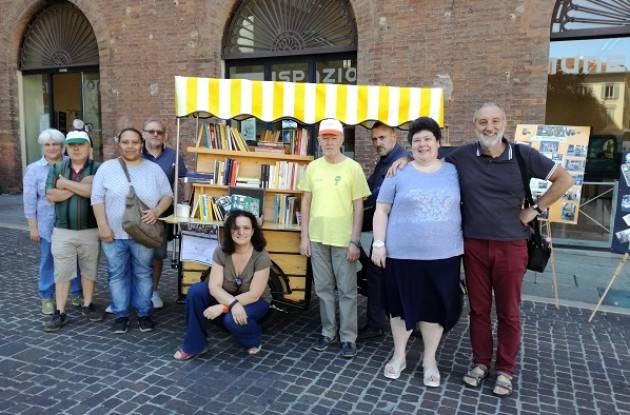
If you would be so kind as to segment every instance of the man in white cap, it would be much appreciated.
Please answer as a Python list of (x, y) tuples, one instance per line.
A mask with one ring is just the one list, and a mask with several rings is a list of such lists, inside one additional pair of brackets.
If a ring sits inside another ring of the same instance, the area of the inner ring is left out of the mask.
[[(321, 335), (312, 348), (317, 351), (322, 351), (339, 338), (341, 342), (341, 357), (353, 358), (356, 354), (357, 320), (357, 280), (356, 275), (358, 262), (363, 212), (363, 199), (371, 194), (362, 169), (357, 162), (345, 156), (341, 151), (344, 138), (342, 125), (337, 119), (325, 119), (320, 122), (318, 140), (323, 156), (310, 163), (300, 187), (304, 192), (302, 198), (301, 242), (300, 247), (302, 254), (311, 258), (316, 293), (320, 300), (320, 314), (322, 326)], [(340, 322), (338, 331), (335, 314), (335, 285), (338, 291)]]
[[(46, 186), (48, 200), (55, 203), (55, 220), (51, 243), (51, 250), (54, 262), (56, 309), (50, 320), (44, 325), (47, 332), (57, 332), (67, 321), (65, 309), (71, 280), (79, 276), (82, 282), (84, 302), (82, 308), (82, 314), (91, 321), (99, 321), (103, 319), (102, 313), (97, 310), (92, 301), (94, 292), (99, 252), (99, 238), (97, 225), (90, 202), (92, 180), (99, 166), (98, 162), (90, 159), (90, 139), (85, 131), (72, 131), (67, 134), (65, 141), (69, 159), (56, 164), (50, 169)], [(77, 262), (82, 275), (77, 276)]]

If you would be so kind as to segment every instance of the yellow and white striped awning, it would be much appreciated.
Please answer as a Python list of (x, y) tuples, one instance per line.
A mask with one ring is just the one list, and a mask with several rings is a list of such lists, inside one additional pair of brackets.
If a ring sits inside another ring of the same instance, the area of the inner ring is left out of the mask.
[(239, 79), (224, 79), (175, 76), (176, 94), (176, 116), (182, 117), (197, 113), (206, 113), (222, 119), (241, 118), (245, 116), (253, 116), (261, 120), (269, 122), (284, 118), (292, 118), (307, 124), (316, 123), (326, 118), (335, 118), (350, 126), (369, 121), (380, 121), (392, 127), (399, 126), (422, 116), (430, 116), (442, 126), (444, 101), (442, 88), (421, 88), (313, 83), (299, 83), (272, 81), (254, 81)]

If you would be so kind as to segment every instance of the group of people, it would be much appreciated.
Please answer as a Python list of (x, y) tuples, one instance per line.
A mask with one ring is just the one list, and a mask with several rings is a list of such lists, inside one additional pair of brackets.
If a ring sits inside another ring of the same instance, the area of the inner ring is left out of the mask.
[[(24, 179), (24, 211), (29, 224), (31, 240), (40, 244), (39, 291), (42, 313), (50, 316), (43, 327), (47, 332), (57, 332), (68, 322), (66, 307), (70, 287), (72, 291), (72, 304), (81, 307), (83, 315), (91, 321), (103, 320), (103, 311), (96, 306), (93, 301), (100, 249), (107, 259), (108, 281), (112, 302), (108, 308), (115, 316), (112, 333), (125, 333), (129, 326), (130, 305), (136, 309), (139, 329), (144, 332), (155, 329), (150, 311), (163, 305), (157, 290), (162, 261), (166, 254), (166, 238), (161, 249), (151, 249), (133, 240), (122, 228), (123, 215), (130, 185), (148, 208), (142, 212), (142, 222), (155, 223), (160, 216), (168, 213), (173, 201), (172, 179), (175, 167), (175, 152), (165, 146), (166, 130), (160, 120), (148, 119), (141, 132), (133, 128), (124, 128), (116, 138), (120, 157), (101, 164), (91, 158), (91, 140), (82, 123), (72, 123), (75, 129), (66, 135), (55, 129), (47, 129), (41, 132), (38, 140), (43, 150), (43, 157), (28, 166)], [(180, 177), (187, 174), (182, 160), (178, 163)]]
[[(444, 158), (438, 157), (441, 135), (439, 125), (432, 118), (422, 117), (412, 122), (408, 136), (410, 154), (399, 147), (393, 129), (377, 122), (372, 129), (372, 141), (381, 158), (367, 182), (359, 165), (342, 153), (343, 127), (338, 120), (322, 120), (318, 137), (323, 156), (309, 164), (303, 184), (301, 243), (301, 254), (311, 257), (315, 289), (320, 301), (321, 334), (313, 346), (314, 350), (323, 351), (339, 340), (341, 356), (350, 358), (356, 355), (356, 339), (382, 336), (385, 316), (389, 317), (394, 346), (393, 356), (384, 366), (384, 377), (397, 379), (406, 368), (407, 341), (417, 326), (423, 343), (423, 382), (428, 387), (438, 387), (441, 381), (436, 356), (441, 337), (459, 321), (463, 303), (459, 280), (462, 257), (470, 309), (470, 336), (473, 354), (473, 366), (462, 378), (466, 386), (477, 389), (491, 372), (493, 350), (491, 311), (494, 298), (498, 323), (494, 394), (503, 398), (512, 394), (512, 382), (521, 336), (520, 307), (522, 282), (527, 266), (527, 242), (530, 232), (529, 223), (563, 195), (575, 183), (568, 172), (531, 147), (511, 142), (504, 136), (507, 122), (504, 110), (494, 103), (485, 103), (474, 113), (473, 124), (478, 140), (454, 150)], [(357, 334), (357, 299), (356, 270), (361, 247), (360, 234), (364, 227), (363, 202), (367, 195), (374, 206), (371, 223), (373, 232), (371, 259), (377, 268), (368, 273), (368, 325)], [(550, 188), (533, 206), (527, 206), (520, 168), (516, 156), (519, 152), (525, 162), (527, 176), (552, 181)], [(335, 286), (339, 305), (339, 327), (335, 317), (336, 307)]]
[[(414, 329), (419, 328), (423, 345), (423, 382), (428, 388), (441, 385), (436, 354), (442, 337), (458, 322), (463, 306), (460, 273), (462, 258), (470, 307), (470, 334), (474, 364), (462, 379), (465, 385), (476, 389), (489, 376), (493, 353), (491, 310), (494, 297), (498, 323), (494, 394), (509, 397), (521, 335), (520, 312), (521, 286), (527, 263), (528, 224), (573, 185), (573, 179), (563, 168), (530, 147), (512, 143), (505, 138), (506, 114), (496, 103), (482, 104), (472, 118), (478, 140), (453, 150), (445, 159), (439, 156), (441, 129), (435, 120), (423, 116), (412, 123), (408, 134), (409, 152), (398, 144), (394, 129), (377, 121), (371, 130), (373, 145), (380, 158), (367, 181), (359, 164), (343, 154), (344, 126), (336, 119), (321, 120), (317, 139), (323, 156), (309, 163), (302, 184), (300, 252), (311, 259), (315, 290), (320, 304), (321, 333), (311, 348), (322, 352), (339, 341), (341, 357), (351, 358), (357, 355), (356, 341), (384, 335), (385, 319), (389, 318), (394, 345), (392, 357), (385, 365), (383, 376), (396, 380), (406, 368), (407, 342)], [(31, 229), (31, 239), (41, 242), (40, 291), (43, 312), (52, 316), (45, 329), (54, 332), (66, 323), (65, 308), (71, 280), (74, 299), (82, 281), (83, 313), (91, 320), (103, 319), (92, 302), (100, 241), (107, 260), (115, 334), (128, 331), (130, 305), (136, 308), (140, 331), (153, 330), (151, 311), (166, 248), (153, 250), (136, 242), (122, 229), (121, 220), (130, 183), (148, 208), (141, 219), (152, 224), (172, 206), (172, 187), (176, 154), (164, 146), (165, 128), (158, 120), (148, 120), (142, 133), (132, 128), (124, 129), (117, 138), (120, 158), (99, 164), (88, 158), (86, 132), (71, 132), (65, 137), (68, 159), (62, 157), (63, 135), (55, 130), (45, 130), (40, 137), (45, 157), (29, 166), (24, 181), (25, 212)], [(208, 350), (207, 320), (220, 320), (250, 355), (261, 351), (263, 320), (271, 305), (268, 281), (271, 263), (263, 233), (254, 215), (236, 210), (227, 217), (220, 245), (214, 253), (209, 280), (192, 286), (186, 298), (186, 337), (173, 358), (186, 361)], [(370, 258), (373, 264), (368, 275), (368, 324), (358, 329), (357, 302), (357, 272), (360, 266), (362, 230), (373, 230)], [(532, 206), (524, 206), (525, 191), (515, 154), (520, 150), (529, 176), (552, 181), (551, 188)], [(50, 310), (54, 282), (57, 304)], [(120, 163), (125, 165), (131, 178), (129, 183)], [(180, 177), (187, 175), (180, 160)]]

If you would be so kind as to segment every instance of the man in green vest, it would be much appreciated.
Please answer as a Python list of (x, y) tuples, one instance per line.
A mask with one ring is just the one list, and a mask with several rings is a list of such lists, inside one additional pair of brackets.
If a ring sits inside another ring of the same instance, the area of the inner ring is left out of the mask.
[[(93, 177), (99, 167), (99, 163), (89, 158), (90, 150), (90, 139), (85, 131), (71, 131), (66, 137), (65, 142), (69, 159), (56, 164), (50, 170), (46, 186), (48, 199), (55, 204), (55, 222), (51, 242), (51, 250), (54, 261), (54, 276), (56, 287), (56, 311), (45, 325), (45, 332), (55, 332), (68, 322), (65, 309), (71, 280), (77, 277), (81, 278), (83, 289), (83, 297), (82, 314), (91, 321), (99, 321), (103, 319), (102, 313), (97, 310), (92, 301), (94, 292), (99, 252), (99, 237), (97, 225), (90, 202), (90, 197)], [(77, 262), (82, 275), (77, 276)]]

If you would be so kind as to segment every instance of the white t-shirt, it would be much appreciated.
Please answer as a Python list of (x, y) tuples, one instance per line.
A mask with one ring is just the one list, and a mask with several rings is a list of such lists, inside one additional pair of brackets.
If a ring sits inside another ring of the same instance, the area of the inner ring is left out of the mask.
[[(107, 222), (112, 230), (115, 239), (130, 239), (129, 235), (122, 229), (122, 219), (125, 207), (125, 203), (129, 190), (129, 185), (123, 169), (117, 158), (105, 162), (101, 165), (94, 178), (92, 186), (91, 201), (92, 205), (104, 203)], [(168, 196), (172, 197), (173, 193), (167, 177), (158, 165), (145, 159), (139, 165), (127, 165), (132, 184), (138, 198), (150, 208), (155, 208), (162, 198)]]

